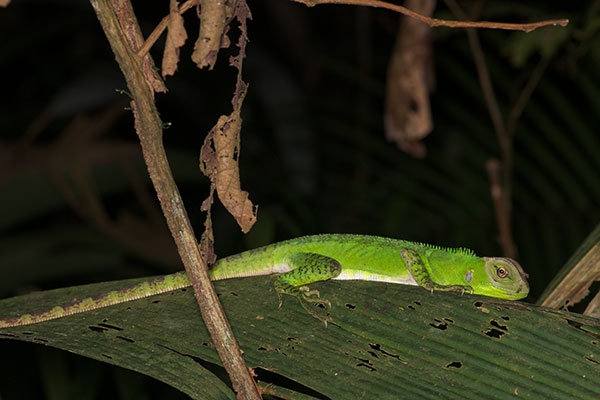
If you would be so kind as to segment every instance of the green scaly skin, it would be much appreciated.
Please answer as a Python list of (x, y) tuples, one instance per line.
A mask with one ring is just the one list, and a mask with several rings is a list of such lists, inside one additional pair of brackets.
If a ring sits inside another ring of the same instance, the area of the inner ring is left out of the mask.
[[(262, 247), (218, 260), (210, 271), (211, 280), (218, 280), (275, 274), (280, 274), (275, 281), (274, 286), (281, 299), (281, 293), (296, 296), (311, 314), (322, 320), (324, 319), (306, 307), (306, 301), (328, 305), (328, 301), (319, 299), (319, 291), (308, 289), (307, 284), (330, 279), (341, 280), (369, 280), (421, 286), (430, 291), (455, 291), (513, 300), (525, 298), (529, 291), (527, 276), (517, 262), (508, 258), (478, 257), (472, 251), (464, 249), (449, 249), (407, 241), (364, 235), (331, 234), (301, 237)], [(184, 271), (151, 280), (132, 286), (41, 312), (10, 318), (0, 319), (0, 328), (28, 325), (164, 293), (191, 285)]]

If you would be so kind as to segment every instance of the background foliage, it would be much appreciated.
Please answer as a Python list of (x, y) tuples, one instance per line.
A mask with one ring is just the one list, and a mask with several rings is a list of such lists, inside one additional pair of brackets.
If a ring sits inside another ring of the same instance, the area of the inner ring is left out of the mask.
[[(242, 237), (229, 216), (219, 207), (214, 218), (217, 250), (219, 256), (298, 235), (326, 232), (369, 233), (473, 249), (480, 254), (499, 254), (496, 225), (484, 162), (500, 154), (479, 85), (464, 31), (441, 29), (433, 30), (436, 89), (432, 97), (435, 131), (425, 141), (427, 156), (422, 160), (411, 159), (383, 139), (382, 118), (386, 66), (396, 30), (397, 16), (378, 10), (330, 6), (311, 8), (275, 0), (249, 3), (253, 14), (245, 72), (250, 88), (244, 107), (241, 162), (242, 186), (259, 206), (259, 222), (247, 237)], [(36, 290), (181, 270), (170, 236), (159, 214), (144, 169), (130, 113), (123, 110), (127, 97), (114, 91), (125, 85), (90, 5), (83, 1), (18, 2), (0, 11), (0, 66), (4, 80), (0, 111), (0, 275), (0, 297)], [(600, 215), (600, 79), (600, 4), (597, 0), (568, 5), (562, 3), (502, 1), (484, 5), (482, 18), (517, 22), (562, 17), (571, 19), (568, 29), (546, 28), (532, 34), (486, 31), (479, 32), (501, 108), (506, 112), (541, 59), (549, 57), (548, 66), (516, 129), (513, 223), (521, 263), (530, 274), (532, 296), (533, 303), (573, 251), (598, 222)], [(209, 184), (198, 171), (198, 154), (202, 140), (219, 115), (230, 111), (229, 99), (235, 82), (235, 71), (227, 66), (227, 54), (221, 54), (215, 72), (199, 71), (185, 59), (191, 52), (191, 43), (184, 48), (178, 74), (167, 80), (169, 94), (157, 96), (163, 120), (173, 123), (165, 133), (165, 144), (192, 221), (200, 232), (203, 216), (199, 210)], [(181, 395), (140, 377), (140, 388), (126, 387), (125, 372), (53, 351), (2, 340), (0, 350), (15, 362), (2, 366), (0, 388), (26, 386), (36, 381), (48, 398), (65, 398), (56, 383), (91, 382), (84, 387), (119, 392), (122, 398), (144, 398), (164, 391), (175, 398)], [(167, 12), (167, 2), (162, 9), (147, 2), (133, 2), (146, 35)], [(435, 16), (452, 17), (441, 4)], [(186, 17), (186, 27), (195, 29), (195, 18)]]

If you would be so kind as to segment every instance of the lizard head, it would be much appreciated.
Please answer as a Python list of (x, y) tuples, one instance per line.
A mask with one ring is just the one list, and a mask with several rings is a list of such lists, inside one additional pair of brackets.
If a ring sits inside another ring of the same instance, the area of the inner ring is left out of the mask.
[(515, 300), (525, 298), (529, 292), (529, 286), (527, 280), (528, 276), (517, 262), (509, 258), (495, 257), (484, 257), (485, 265), (485, 269), (489, 282), (489, 284), (480, 294), (506, 299)]

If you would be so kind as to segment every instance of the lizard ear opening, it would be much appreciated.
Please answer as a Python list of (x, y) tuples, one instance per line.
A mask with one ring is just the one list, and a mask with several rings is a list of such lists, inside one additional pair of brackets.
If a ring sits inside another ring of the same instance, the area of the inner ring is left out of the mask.
[(465, 281), (469, 283), (471, 282), (473, 277), (473, 273), (471, 269), (467, 270), (465, 278)]

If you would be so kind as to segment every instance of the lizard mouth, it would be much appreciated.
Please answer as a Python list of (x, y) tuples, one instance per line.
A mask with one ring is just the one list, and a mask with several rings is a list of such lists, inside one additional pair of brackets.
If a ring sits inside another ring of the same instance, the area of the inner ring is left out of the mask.
[[(518, 292), (518, 293), (522, 291), (528, 294), (529, 292), (529, 285), (527, 281), (525, 279), (520, 286)], [(526, 277), (528, 277), (528, 274), (525, 274)]]
[(516, 293), (520, 293), (523, 289), (523, 285), (520, 285), (518, 290), (516, 290)]

